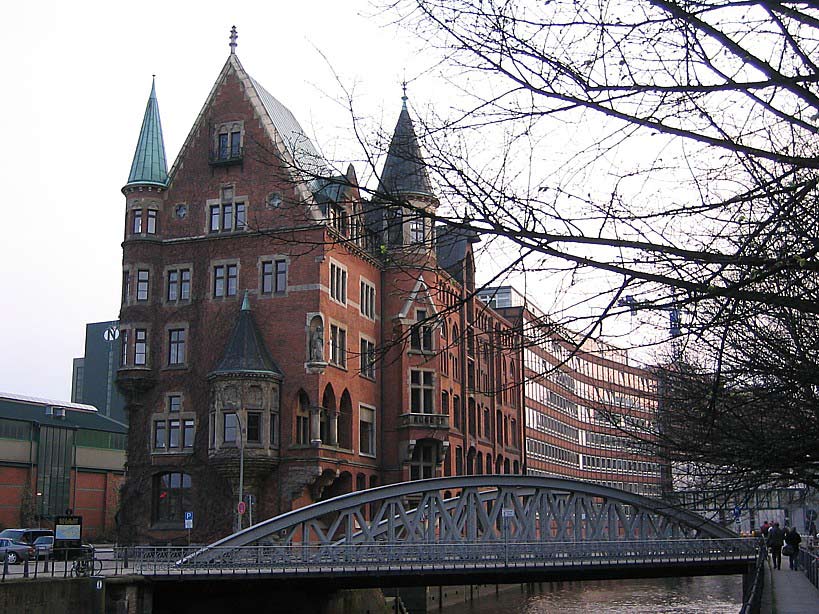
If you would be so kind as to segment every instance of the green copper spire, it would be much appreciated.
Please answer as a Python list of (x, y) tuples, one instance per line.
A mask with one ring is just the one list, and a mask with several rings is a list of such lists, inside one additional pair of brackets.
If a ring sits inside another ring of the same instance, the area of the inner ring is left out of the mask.
[(138, 142), (131, 167), (127, 185), (134, 184), (151, 184), (164, 186), (167, 181), (167, 170), (163, 138), (154, 81), (146, 109)]

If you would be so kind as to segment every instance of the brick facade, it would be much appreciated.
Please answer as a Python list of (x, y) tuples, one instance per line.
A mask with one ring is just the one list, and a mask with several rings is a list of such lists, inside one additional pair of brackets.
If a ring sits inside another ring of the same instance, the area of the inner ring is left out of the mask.
[[(396, 244), (382, 223), (385, 205), (361, 199), (352, 168), (336, 184), (303, 174), (307, 158), (287, 130), (296, 120), (249, 76), (231, 53), (165, 182), (133, 172), (125, 189), (124, 282), (120, 324), (124, 348), (117, 384), (126, 396), (129, 421), (128, 478), (122, 492), (121, 540), (166, 542), (188, 538), (181, 513), (194, 511), (193, 541), (206, 541), (230, 532), (235, 522), (240, 460), (244, 458), (242, 493), (253, 495), (254, 522), (331, 496), (397, 481), (463, 473), (520, 472), (522, 465), (521, 369), (509, 322), (472, 297), (474, 270), (471, 248), (474, 237), (453, 237), (435, 229), (424, 215), (438, 204), (431, 195), (402, 193), (400, 202), (424, 221), (402, 222)], [(459, 249), (440, 262), (439, 244), (442, 238)], [(248, 343), (254, 346), (256, 367), (248, 368)], [(90, 495), (97, 487), (90, 482), (82, 488)]]

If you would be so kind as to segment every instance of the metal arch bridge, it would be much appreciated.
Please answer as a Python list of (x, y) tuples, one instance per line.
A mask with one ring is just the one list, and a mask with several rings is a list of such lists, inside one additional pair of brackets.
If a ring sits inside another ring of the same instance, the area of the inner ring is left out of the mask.
[(433, 584), (518, 581), (533, 579), (745, 573), (755, 563), (757, 543), (690, 512), (670, 506), (661, 501), (594, 484), (559, 478), (499, 475), (438, 478), (394, 484), (343, 495), (266, 520), (202, 548), (135, 549), (137, 572), (153, 576), (259, 576), (282, 579), (334, 578), (344, 586), (396, 585), (400, 583)]

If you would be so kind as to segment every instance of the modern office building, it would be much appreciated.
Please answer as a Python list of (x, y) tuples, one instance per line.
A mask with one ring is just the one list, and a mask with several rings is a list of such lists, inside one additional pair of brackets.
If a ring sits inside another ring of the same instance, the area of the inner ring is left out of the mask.
[(479, 296), (489, 307), (514, 322), (523, 341), (520, 358), (524, 371), (526, 473), (532, 475), (563, 476), (590, 481), (648, 496), (661, 496), (661, 466), (638, 441), (650, 438), (657, 418), (656, 380), (652, 372), (630, 362), (627, 351), (594, 339), (584, 339), (557, 325), (531, 301), (509, 285), (481, 290)]
[(116, 386), (116, 375), (121, 354), (121, 343), (119, 337), (119, 321), (109, 321), (86, 324), (86, 331), (84, 356), (73, 360), (71, 402), (94, 406), (100, 414), (111, 418), (119, 422), (126, 423), (127, 417), (124, 410), (125, 400)]

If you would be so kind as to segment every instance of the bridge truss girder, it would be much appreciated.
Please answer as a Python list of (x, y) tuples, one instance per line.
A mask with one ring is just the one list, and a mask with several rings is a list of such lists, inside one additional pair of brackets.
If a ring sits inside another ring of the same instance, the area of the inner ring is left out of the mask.
[(568, 541), (601, 541), (671, 539), (693, 536), (719, 538), (736, 537), (733, 532), (690, 512), (657, 500), (595, 484), (566, 479), (529, 476), (485, 475), (439, 478), (394, 484), (344, 495), (280, 515), (233, 534), (208, 546), (222, 548), (264, 543), (283, 545), (298, 544), (383, 543), (444, 543)]

